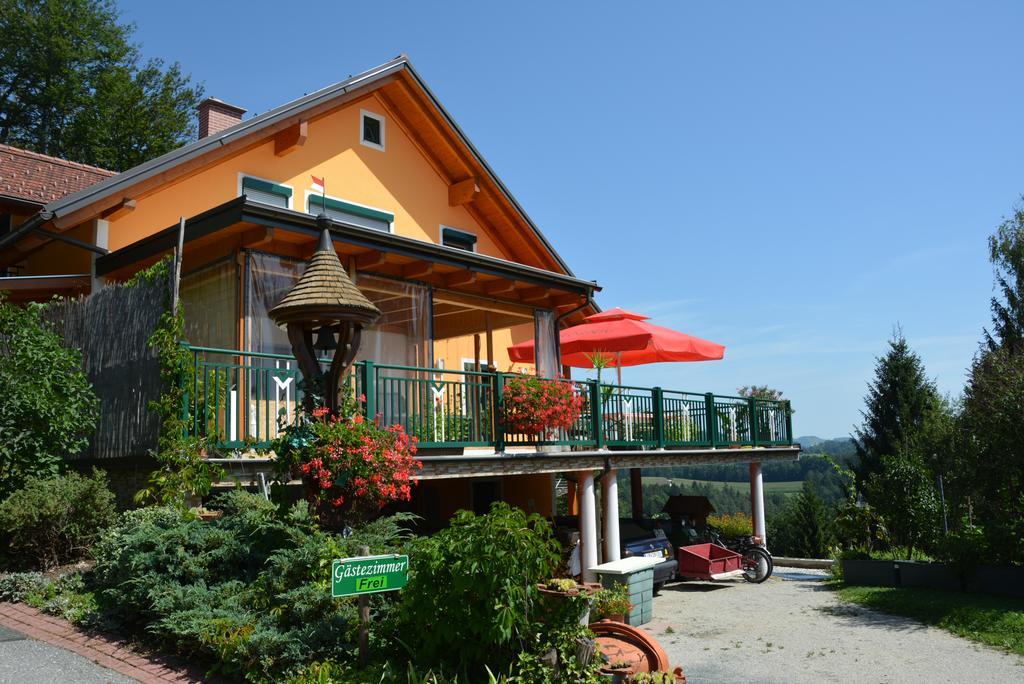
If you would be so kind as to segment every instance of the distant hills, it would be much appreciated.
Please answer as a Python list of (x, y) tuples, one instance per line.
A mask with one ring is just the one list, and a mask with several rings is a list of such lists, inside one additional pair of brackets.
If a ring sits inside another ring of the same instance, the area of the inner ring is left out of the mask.
[(824, 454), (840, 460), (851, 460), (856, 458), (856, 450), (852, 439), (848, 437), (825, 439), (815, 436), (803, 436), (795, 439), (804, 449), (806, 454)]

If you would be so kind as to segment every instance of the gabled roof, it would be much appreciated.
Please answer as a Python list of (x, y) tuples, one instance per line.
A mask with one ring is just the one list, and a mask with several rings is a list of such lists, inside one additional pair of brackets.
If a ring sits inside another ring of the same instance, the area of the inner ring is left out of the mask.
[(68, 216), (95, 203), (112, 204), (120, 200), (131, 187), (157, 176), (173, 175), (176, 170), (187, 168), (187, 162), (243, 139), (267, 136), (290, 125), (303, 115), (321, 111), (339, 98), (356, 90), (385, 86), (393, 76), (407, 77), (419, 91), (418, 95), (430, 103), (424, 117), (431, 122), (435, 119), (447, 127), (464, 152), (454, 157), (480, 171), (480, 182), (491, 187), (504, 203), (504, 208), (495, 209), (495, 214), (526, 227), (552, 265), (572, 276), (572, 271), (551, 245), (426, 85), (404, 54), (391, 61), (194, 142), (48, 204), (45, 208), (46, 220)]
[(112, 171), (6, 145), (0, 145), (0, 197), (10, 198), (36, 204), (41, 206), (82, 190), (116, 174)]

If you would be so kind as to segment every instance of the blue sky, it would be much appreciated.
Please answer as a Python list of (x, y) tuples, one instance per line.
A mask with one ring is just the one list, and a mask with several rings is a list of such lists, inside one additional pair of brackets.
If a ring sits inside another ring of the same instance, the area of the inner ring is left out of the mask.
[(145, 55), (178, 61), (215, 96), (257, 113), (405, 53), (576, 273), (605, 286), (598, 303), (646, 312), (657, 322), (727, 345), (724, 362), (625, 368), (625, 381), (687, 390), (732, 393), (740, 384), (769, 384), (793, 400), (797, 434), (847, 435), (858, 418), (875, 359), (898, 323), (944, 392), (958, 393), (987, 317), (992, 287), (985, 240), (1024, 191), (1024, 91), (1022, 87), (1024, 4), (1012, 2), (790, 3), (317, 3), (207, 2), (121, 2), (125, 18), (136, 22)]

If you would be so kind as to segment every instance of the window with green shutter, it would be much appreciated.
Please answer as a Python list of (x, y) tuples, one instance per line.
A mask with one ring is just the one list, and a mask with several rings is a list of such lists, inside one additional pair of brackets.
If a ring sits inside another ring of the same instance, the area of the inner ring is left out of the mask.
[(268, 181), (246, 176), (242, 180), (242, 192), (248, 199), (262, 203), (289, 209), (292, 193), (291, 188)]
[(308, 199), (308, 213), (315, 215), (323, 213), (335, 220), (352, 225), (378, 230), (385, 232), (391, 232), (391, 226), (395, 216), (391, 213), (358, 205), (328, 197), (326, 198), (320, 195), (310, 195)]

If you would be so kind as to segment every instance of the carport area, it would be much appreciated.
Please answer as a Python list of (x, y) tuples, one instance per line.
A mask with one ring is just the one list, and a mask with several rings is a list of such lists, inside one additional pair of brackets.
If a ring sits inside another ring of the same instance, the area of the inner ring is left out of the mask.
[[(775, 460), (796, 460), (800, 452), (799, 445), (788, 446), (727, 449), (691, 449), (552, 451), (506, 452), (499, 456), (462, 454), (449, 456), (424, 456), (420, 479), (425, 481), (461, 478), (503, 478), (507, 481), (510, 476), (548, 475), (549, 497), (553, 502), (555, 477), (562, 474), (569, 482), (569, 514), (578, 516), (581, 547), (580, 562), (584, 581), (595, 581), (596, 575), (591, 569), (601, 563), (617, 560), (621, 557), (620, 516), (618, 494), (618, 475), (623, 472), (632, 472), (633, 519), (642, 518), (642, 492), (639, 488), (641, 470), (688, 465), (749, 463), (751, 500), (756, 534), (765, 539), (764, 496), (761, 471), (763, 462)], [(597, 514), (600, 507), (601, 521)]]

